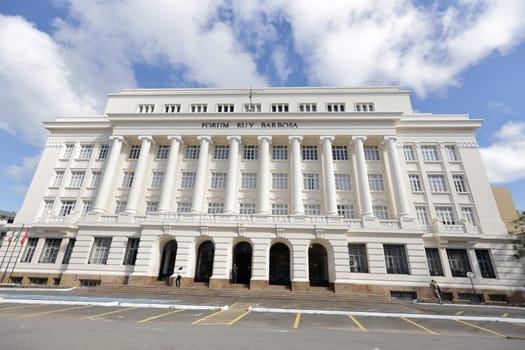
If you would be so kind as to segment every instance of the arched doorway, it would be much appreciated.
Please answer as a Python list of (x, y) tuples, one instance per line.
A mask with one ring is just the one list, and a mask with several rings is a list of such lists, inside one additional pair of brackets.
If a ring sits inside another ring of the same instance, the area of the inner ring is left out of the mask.
[(269, 284), (280, 285), (290, 285), (290, 253), (289, 249), (285, 244), (281, 243), (276, 243), (271, 247), (270, 252), (270, 269)]
[(210, 241), (204, 241), (199, 247), (197, 257), (195, 278), (194, 278), (196, 282), (208, 282), (211, 276), (213, 271), (214, 251), (214, 244)]
[(176, 258), (177, 250), (177, 243), (175, 240), (171, 240), (164, 246), (161, 261), (158, 278), (160, 280), (165, 280), (169, 278), (173, 274), (175, 267)]
[(252, 248), (250, 244), (246, 242), (239, 242), (235, 247), (233, 253), (233, 259), (232, 272), (235, 264), (237, 268), (237, 277), (234, 281), (232, 275), (232, 283), (246, 284), (250, 283), (251, 276), (252, 254)]
[(309, 259), (309, 274), (310, 286), (329, 286), (328, 267), (328, 262), (326, 249), (322, 245), (318, 244), (312, 244), (309, 249), (308, 255)]

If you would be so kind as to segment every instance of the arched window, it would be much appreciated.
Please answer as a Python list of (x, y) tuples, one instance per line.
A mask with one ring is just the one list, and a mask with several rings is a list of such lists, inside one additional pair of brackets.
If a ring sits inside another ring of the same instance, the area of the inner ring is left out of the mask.
[(269, 283), (277, 285), (290, 285), (290, 253), (289, 249), (285, 244), (281, 243), (276, 243), (271, 247), (270, 252), (270, 274)]
[(212, 275), (213, 271), (214, 249), (214, 244), (210, 241), (204, 241), (199, 247), (197, 257), (196, 267), (195, 282), (209, 282), (209, 280)]

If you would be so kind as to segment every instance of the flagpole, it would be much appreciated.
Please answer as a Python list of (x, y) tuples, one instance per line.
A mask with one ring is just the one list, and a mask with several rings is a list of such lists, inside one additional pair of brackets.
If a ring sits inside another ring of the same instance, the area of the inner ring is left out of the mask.
[(14, 233), (13, 231), (11, 232), (12, 236), (9, 236), (8, 241), (8, 245), (6, 249), (5, 253), (0, 264), (0, 270), (3, 265), (8, 252), (11, 244), (12, 239), (14, 235)]
[[(3, 281), (10, 264), (15, 250), (16, 250), (16, 242), (15, 242), (13, 250), (12, 249), (11, 254), (8, 261), (5, 269), (0, 280), (0, 283), (4, 282)], [(18, 242), (18, 238), (23, 230), (24, 226), (24, 224), (23, 224), (18, 234), (14, 239)], [(6, 254), (7, 256), (7, 251)]]
[[(27, 233), (23, 234), (25, 235), (20, 242), (21, 246), (14, 263), (11, 271), (8, 277), (8, 281), (9, 281), (13, 273), (19, 258), (21, 253), (23, 249), (23, 247), (25, 240), (27, 237)], [(15, 249), (16, 247), (16, 242), (15, 244)], [(14, 248), (13, 251), (15, 250)]]

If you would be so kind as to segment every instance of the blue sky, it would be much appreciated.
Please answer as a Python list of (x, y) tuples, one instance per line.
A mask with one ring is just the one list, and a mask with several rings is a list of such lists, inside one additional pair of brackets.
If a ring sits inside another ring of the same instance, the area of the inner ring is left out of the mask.
[(487, 172), (492, 183), (510, 188), (517, 208), (525, 210), (525, 115), (523, 84), (525, 77), (525, 0), (452, 0), (444, 1), (388, 0), (353, 1), (343, 0), (273, 0), (257, 1), (235, 0), (105, 0), (0, 0), (0, 146), (4, 151), (0, 160), (0, 210), (18, 211), (29, 184), (47, 135), (41, 121), (54, 119), (56, 115), (87, 116), (103, 114), (107, 94), (125, 88), (182, 87), (342, 86), (395, 85), (411, 90), (414, 109), (421, 112), (442, 113), (464, 113), (485, 121), (478, 133), (478, 141)]

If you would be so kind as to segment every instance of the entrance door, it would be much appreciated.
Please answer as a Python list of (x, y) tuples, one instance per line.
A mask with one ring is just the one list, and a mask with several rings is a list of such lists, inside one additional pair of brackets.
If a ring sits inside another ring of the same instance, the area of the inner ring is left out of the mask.
[(309, 249), (309, 278), (311, 286), (329, 286), (328, 270), (327, 255), (326, 249), (322, 245), (318, 244), (312, 244)]
[[(252, 248), (250, 244), (246, 242), (241, 242), (235, 246), (234, 250), (233, 259), (233, 264), (237, 266), (237, 272), (238, 270), (236, 281), (232, 281), (232, 283), (246, 284), (250, 283), (251, 276), (252, 254)], [(233, 265), (232, 270), (233, 272)]]
[(276, 243), (271, 247), (270, 252), (270, 269), (269, 284), (280, 285), (290, 285), (290, 252), (288, 248), (285, 244), (281, 243)]
[(177, 250), (177, 243), (175, 240), (171, 240), (164, 246), (163, 250), (161, 263), (158, 278), (160, 280), (165, 280), (169, 278), (173, 274), (175, 267), (176, 256)]
[(214, 250), (214, 244), (210, 241), (205, 241), (200, 245), (198, 250), (196, 267), (195, 282), (208, 282), (212, 274), (213, 270)]

